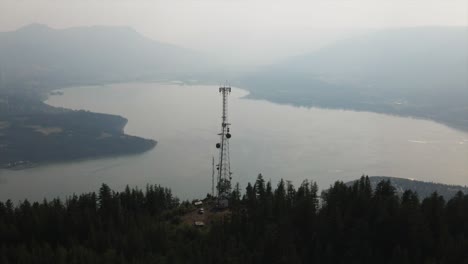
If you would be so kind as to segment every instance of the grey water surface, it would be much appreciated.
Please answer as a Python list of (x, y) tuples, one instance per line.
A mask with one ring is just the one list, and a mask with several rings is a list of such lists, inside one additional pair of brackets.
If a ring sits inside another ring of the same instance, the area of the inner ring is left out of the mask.
[[(260, 173), (275, 184), (281, 178), (292, 181), (296, 186), (305, 179), (316, 181), (324, 189), (337, 180), (349, 181), (358, 178), (363, 174), (400, 177), (453, 184), (468, 185), (468, 134), (432, 121), (365, 112), (297, 107), (241, 98), (249, 93), (235, 87), (229, 98), (229, 113), (232, 135), (230, 142), (233, 182), (239, 182), (242, 189)], [(18, 171), (0, 170), (0, 200), (10, 199), (17, 201), (25, 198), (36, 200), (97, 190), (102, 183), (106, 183), (116, 190), (122, 190), (126, 185), (143, 187), (147, 184), (158, 184), (171, 188), (178, 197), (185, 199), (202, 197), (211, 190), (212, 157), (218, 157), (215, 145), (218, 141), (221, 113), (221, 100), (217, 86), (195, 85), (184, 85), (177, 83), (127, 83), (99, 86), (80, 87), (64, 89), (64, 95), (51, 96), (46, 103), (55, 106), (121, 115), (129, 120), (125, 133), (158, 140), (158, 145), (154, 149), (143, 154), (45, 165)]]

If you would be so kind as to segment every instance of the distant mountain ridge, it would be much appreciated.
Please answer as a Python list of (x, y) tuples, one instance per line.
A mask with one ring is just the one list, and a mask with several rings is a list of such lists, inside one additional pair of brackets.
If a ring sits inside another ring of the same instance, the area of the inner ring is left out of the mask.
[(112, 27), (102, 26), (80, 27), (65, 29), (53, 29), (41, 24), (33, 24), (14, 31), (0, 33), (0, 87), (49, 87), (53, 88), (70, 85), (155, 79), (162, 78), (168, 79), (192, 74), (203, 70), (207, 60), (202, 54), (186, 49), (148, 39), (129, 27)]
[[(440, 183), (426, 182), (416, 180), (401, 178), (381, 176), (370, 176), (369, 179), (372, 187), (374, 190), (378, 183), (385, 180), (390, 180), (392, 186), (396, 188), (396, 192), (400, 195), (404, 193), (405, 190), (411, 190), (417, 192), (420, 198), (425, 198), (431, 196), (435, 192), (442, 196), (447, 200), (455, 196), (457, 192), (461, 191), (465, 194), (468, 194), (468, 187), (464, 187), (459, 185), (449, 185)], [(357, 180), (346, 183), (347, 185), (351, 185), (358, 180)]]
[(12, 32), (0, 32), (0, 168), (20, 169), (52, 162), (142, 153), (156, 147), (156, 140), (127, 135), (122, 131), (128, 120), (123, 117), (107, 114), (101, 114), (84, 111), (76, 111), (48, 106), (40, 100), (48, 95), (47, 91), (65, 86), (140, 80), (147, 80), (153, 78), (170, 78), (196, 72), (192, 67), (201, 59), (200, 55), (191, 51), (145, 38), (130, 28), (122, 27), (85, 27), (57, 30), (38, 24), (33, 24)]
[(384, 30), (340, 41), (315, 52), (295, 57), (273, 65), (243, 78), (238, 83), (251, 91), (251, 97), (270, 100), (276, 102), (304, 106), (314, 106), (330, 108), (338, 108), (385, 113), (429, 119), (468, 131), (468, 27), (418, 27), (398, 29)]

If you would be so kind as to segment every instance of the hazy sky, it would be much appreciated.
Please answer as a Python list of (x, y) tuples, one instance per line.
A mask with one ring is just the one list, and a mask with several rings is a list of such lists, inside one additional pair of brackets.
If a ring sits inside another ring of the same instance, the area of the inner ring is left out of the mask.
[(468, 0), (164, 0), (0, 0), (0, 31), (13, 30), (30, 23), (43, 23), (55, 28), (89, 25), (129, 25), (145, 35), (154, 39), (204, 51), (211, 51), (221, 55), (238, 59), (240, 53), (245, 60), (254, 56), (264, 62), (275, 53), (278, 57), (305, 52), (321, 46), (325, 43), (347, 36), (352, 32), (373, 29), (396, 27), (438, 25), (468, 25)]

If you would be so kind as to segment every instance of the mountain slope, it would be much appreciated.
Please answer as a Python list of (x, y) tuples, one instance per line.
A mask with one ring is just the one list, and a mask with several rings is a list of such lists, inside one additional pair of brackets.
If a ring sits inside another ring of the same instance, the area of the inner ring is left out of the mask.
[(353, 38), (329, 46), (317, 52), (296, 57), (274, 65), (240, 80), (241, 84), (252, 92), (251, 97), (264, 98), (277, 102), (301, 105), (340, 108), (387, 113), (431, 119), (468, 131), (468, 27), (425, 27), (387, 30)]
[(45, 91), (64, 86), (110, 82), (141, 80), (152, 78), (175, 78), (182, 75), (195, 72), (192, 67), (201, 57), (197, 54), (187, 50), (147, 39), (131, 29), (118, 27), (96, 27), (55, 30), (42, 25), (34, 24), (12, 32), (0, 33), (0, 168), (10, 168), (21, 169), (25, 167), (52, 162), (140, 153), (151, 149), (156, 145), (156, 141), (124, 134), (123, 128), (128, 120), (119, 116), (56, 108), (44, 104), (41, 100), (46, 95)]
[(204, 69), (202, 62), (202, 55), (189, 50), (147, 39), (132, 29), (124, 27), (105, 27), (101, 26), (73, 28), (60, 30), (55, 30), (43, 25), (33, 24), (12, 32), (0, 33), (0, 65), (1, 79), (0, 86), (7, 87), (21, 86), (25, 87), (58, 86), (104, 82), (127, 81), (154, 78), (173, 78), (181, 75), (192, 74)]

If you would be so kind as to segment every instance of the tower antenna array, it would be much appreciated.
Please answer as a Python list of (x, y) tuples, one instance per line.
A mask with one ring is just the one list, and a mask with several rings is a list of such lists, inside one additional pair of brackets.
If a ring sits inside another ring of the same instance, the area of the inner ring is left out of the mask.
[(227, 200), (230, 194), (231, 188), (231, 176), (232, 174), (230, 170), (229, 143), (229, 139), (231, 138), (230, 129), (230, 123), (228, 123), (228, 96), (231, 91), (231, 87), (227, 86), (222, 86), (218, 89), (222, 96), (222, 116), (221, 131), (218, 135), (220, 136), (220, 143), (217, 143), (216, 146), (219, 150), (219, 160), (217, 166), (218, 175), (217, 180), (217, 192), (218, 200), (222, 206), (227, 206)]

